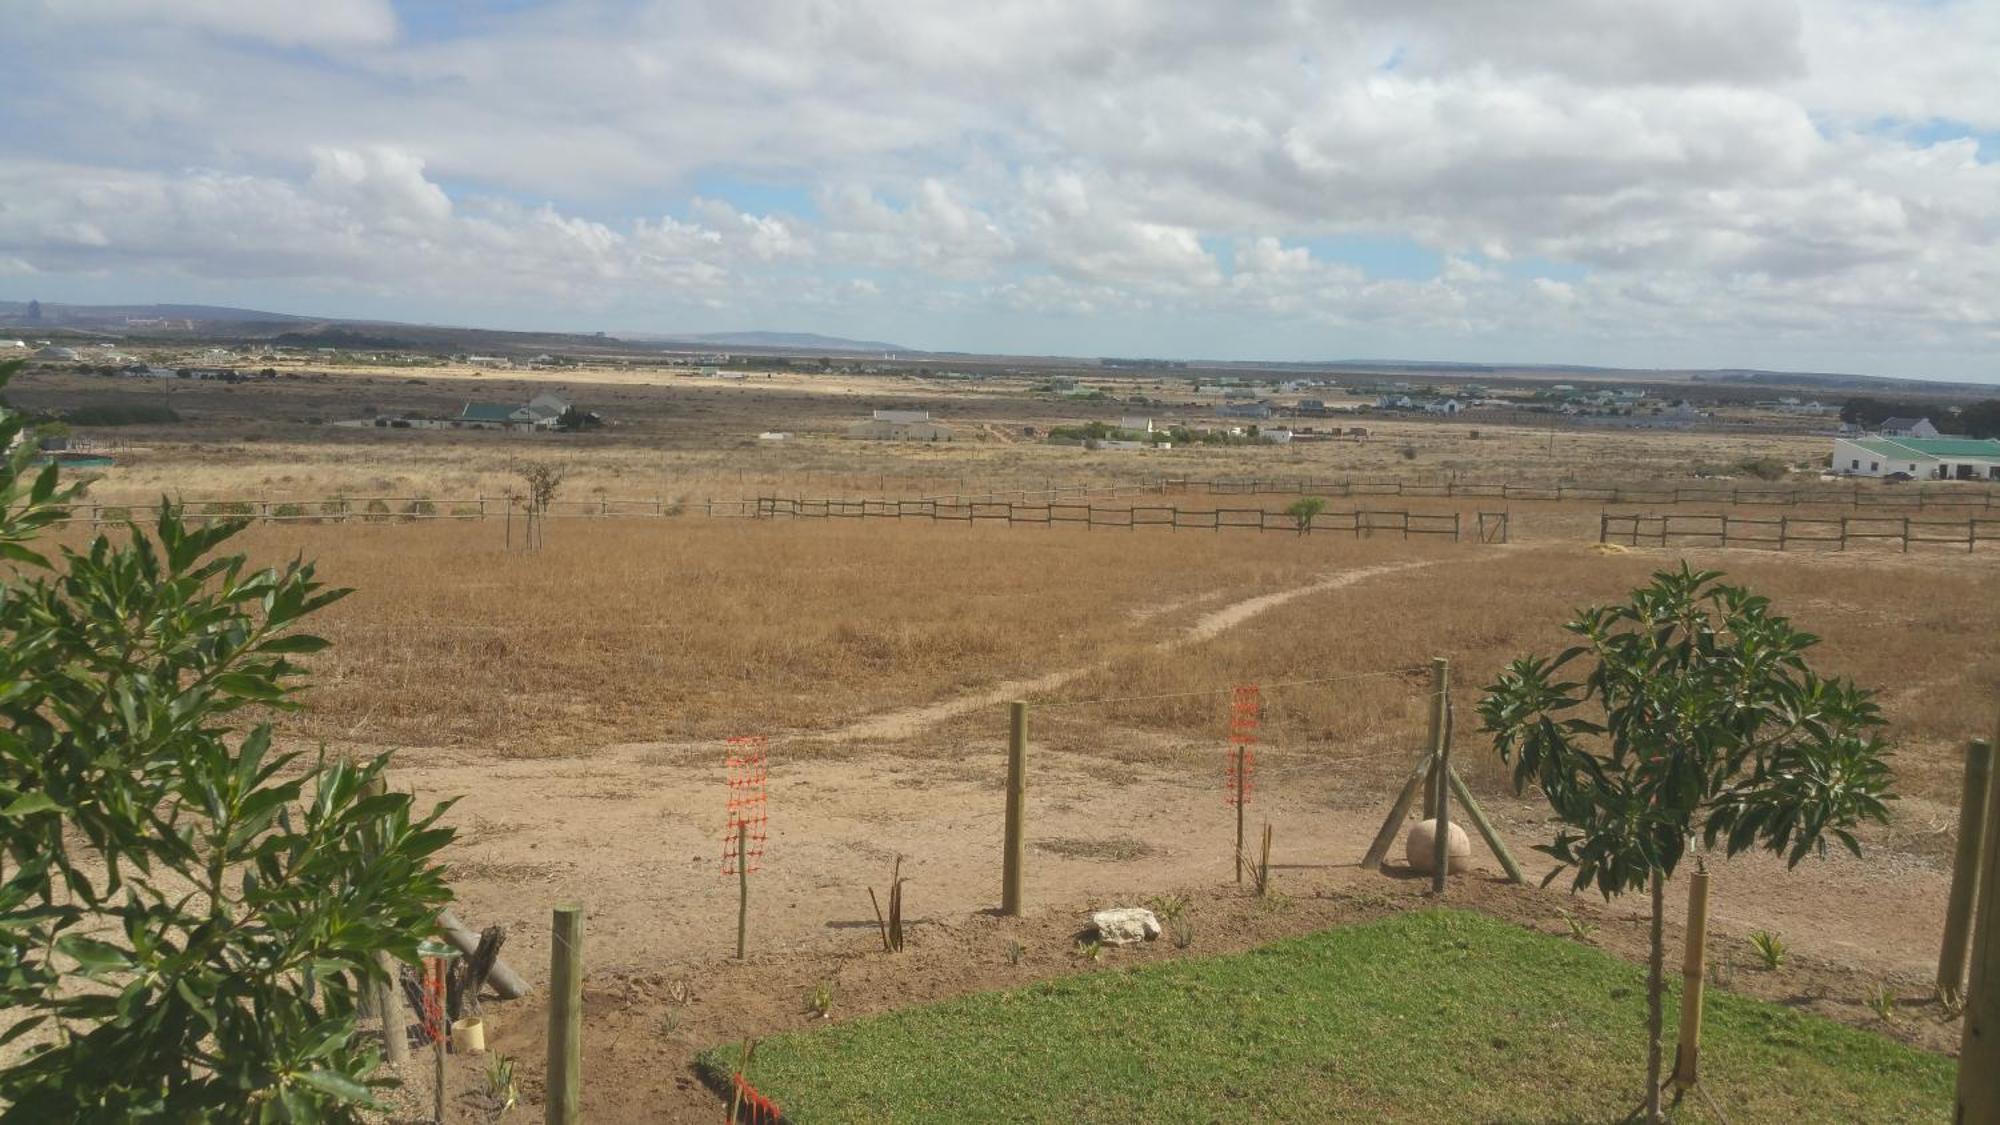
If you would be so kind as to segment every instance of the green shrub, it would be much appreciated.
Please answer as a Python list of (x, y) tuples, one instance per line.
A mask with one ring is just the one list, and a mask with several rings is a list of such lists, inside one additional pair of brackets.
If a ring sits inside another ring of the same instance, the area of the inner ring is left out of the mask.
[(371, 499), (366, 504), (364, 510), (366, 514), (366, 518), (372, 522), (377, 522), (387, 519), (391, 513), (390, 506), (382, 499)]
[(272, 518), (296, 521), (305, 516), (305, 510), (303, 505), (291, 502), (276, 504), (270, 511)]
[[(53, 565), (29, 546), (79, 491), (59, 488), (53, 466), (29, 478), (30, 448), (0, 462), (0, 552), (13, 566), (0, 597), (0, 848), (8, 863), (0, 903), (0, 1041), (16, 1041), (0, 1063), (0, 1104), (8, 1121), (360, 1121), (380, 1085), (378, 1049), (355, 1026), (359, 988), (382, 978), (378, 950), (408, 962), (450, 895), (432, 858), (454, 835), (436, 824), (444, 806), (418, 818), (408, 794), (363, 795), (382, 778), (386, 756), (361, 765), (273, 751), (271, 725), (234, 726), (232, 715), (289, 707), (301, 668), (289, 659), (325, 646), (294, 627), (346, 591), (325, 589), (308, 563), (254, 570), (245, 557), (215, 554), (243, 524), (192, 527), (172, 505), (122, 545), (103, 535)], [(19, 419), (0, 408), (0, 449), (20, 430)]]
[(165, 403), (144, 401), (118, 401), (112, 402), (84, 404), (70, 409), (63, 414), (64, 420), (72, 426), (115, 426), (174, 423), (181, 420), (180, 415)]
[(438, 513), (436, 504), (428, 498), (418, 497), (408, 503), (403, 510), (404, 514), (414, 516), (434, 516)]

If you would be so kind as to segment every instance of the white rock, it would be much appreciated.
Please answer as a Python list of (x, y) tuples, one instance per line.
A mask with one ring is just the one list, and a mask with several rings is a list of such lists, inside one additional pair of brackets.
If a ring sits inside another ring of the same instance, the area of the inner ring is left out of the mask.
[(1143, 908), (1114, 908), (1095, 912), (1091, 915), (1091, 921), (1098, 933), (1100, 943), (1116, 945), (1129, 944), (1157, 938), (1163, 930), (1153, 911)]
[[(1436, 824), (1435, 819), (1426, 819), (1412, 826), (1406, 837), (1406, 864), (1413, 872), (1429, 873), (1433, 870), (1435, 858)], [(1470, 839), (1455, 820), (1450, 824), (1447, 853), (1448, 872), (1457, 873), (1468, 869), (1471, 857)]]

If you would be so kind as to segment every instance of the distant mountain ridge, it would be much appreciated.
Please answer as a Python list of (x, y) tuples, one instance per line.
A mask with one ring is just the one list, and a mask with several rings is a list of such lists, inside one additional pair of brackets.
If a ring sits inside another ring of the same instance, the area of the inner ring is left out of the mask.
[(623, 334), (628, 338), (739, 347), (760, 347), (841, 352), (906, 352), (912, 350), (889, 342), (860, 340), (810, 333), (763, 331), (740, 331), (690, 334)]
[[(231, 307), (183, 304), (111, 305), (82, 305), (40, 302), (40, 323), (49, 326), (120, 326), (129, 320), (187, 320), (230, 323), (305, 323), (323, 319), (318, 318)], [(26, 322), (32, 301), (0, 301), (0, 320)]]

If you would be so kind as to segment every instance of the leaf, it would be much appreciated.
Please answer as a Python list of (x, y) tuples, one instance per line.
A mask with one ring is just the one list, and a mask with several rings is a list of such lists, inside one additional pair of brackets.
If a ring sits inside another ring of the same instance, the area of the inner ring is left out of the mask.
[(356, 1102), (372, 1104), (371, 1093), (367, 1087), (347, 1074), (332, 1069), (321, 1069), (297, 1074), (297, 1078), (301, 1083), (346, 1102)]
[(0, 811), (0, 816), (19, 818), (37, 813), (60, 809), (63, 807), (45, 791), (37, 790), (19, 796)]
[(82, 973), (94, 977), (109, 972), (130, 969), (134, 964), (127, 950), (109, 943), (77, 935), (66, 935), (56, 940), (54, 946), (57, 951), (76, 960)]

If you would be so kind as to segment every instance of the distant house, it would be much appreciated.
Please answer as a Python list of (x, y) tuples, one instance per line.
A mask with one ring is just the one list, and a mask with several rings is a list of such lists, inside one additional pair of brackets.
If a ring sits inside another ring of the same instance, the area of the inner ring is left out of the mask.
[(1423, 408), (1426, 413), (1451, 416), (1457, 414), (1463, 409), (1463, 405), (1454, 397), (1441, 400), (1435, 400), (1425, 403)]
[(871, 419), (850, 425), (845, 435), (850, 439), (900, 441), (952, 441), (955, 436), (951, 428), (933, 421), (928, 410), (906, 410), (885, 409), (873, 411)]
[(0, 349), (25, 349), (27, 345), (24, 341), (17, 339), (0, 339)]
[(1297, 405), (1298, 414), (1312, 416), (1323, 416), (1328, 412), (1324, 400), (1314, 399), (1302, 399)]
[(1236, 418), (1267, 419), (1273, 416), (1274, 411), (1269, 403), (1260, 401), (1254, 402), (1226, 403), (1215, 408), (1215, 414), (1220, 417)]
[(1841, 475), (1877, 477), (1902, 476), (1919, 480), (1955, 480), (2000, 481), (2000, 439), (1837, 437), (1834, 441), (1831, 469)]
[(554, 429), (572, 405), (559, 396), (545, 392), (534, 396), (526, 405), (518, 406), (486, 402), (466, 402), (453, 424), (467, 428), (534, 429)]
[(77, 360), (77, 353), (73, 348), (51, 345), (40, 348), (34, 354), (36, 358), (54, 360)]
[(1882, 437), (1895, 438), (1905, 437), (1931, 439), (1940, 437), (1940, 433), (1928, 418), (1915, 418), (1893, 417), (1884, 420), (1878, 431)]
[(1260, 429), (1257, 436), (1260, 441), (1273, 444), (1290, 444), (1294, 439), (1294, 433), (1291, 429), (1275, 428)]
[(1117, 428), (1122, 431), (1128, 431), (1144, 433), (1154, 433), (1154, 422), (1150, 417), (1138, 416), (1122, 416), (1119, 421)]

